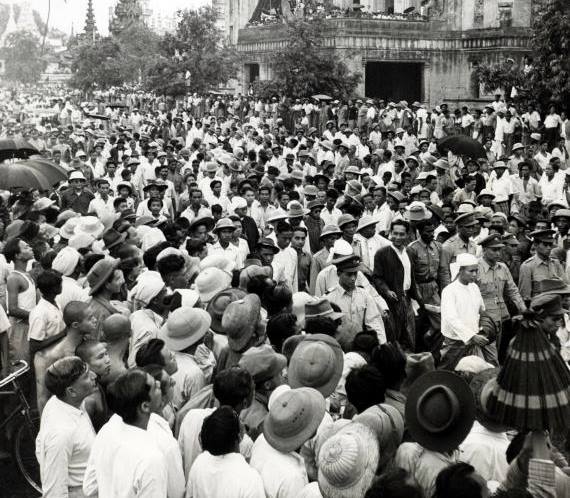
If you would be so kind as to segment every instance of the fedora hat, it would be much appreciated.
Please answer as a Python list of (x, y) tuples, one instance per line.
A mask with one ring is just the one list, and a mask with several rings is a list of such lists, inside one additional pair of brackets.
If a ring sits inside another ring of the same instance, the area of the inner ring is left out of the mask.
[(287, 212), (288, 218), (302, 217), (309, 213), (309, 210), (304, 208), (303, 207), (300, 203), (296, 201), (293, 201), (289, 203)]
[(288, 375), (289, 384), (292, 388), (303, 387), (312, 387), (316, 389), (326, 398), (334, 392), (342, 375), (344, 363), (344, 354), (337, 340), (324, 334), (314, 334), (305, 336), (304, 340), (297, 346), (289, 362)]
[(69, 218), (79, 218), (81, 215), (75, 211), (74, 211), (70, 209), (66, 209), (68, 210), (61, 211), (58, 215), (56, 221), (54, 225), (57, 228), (61, 228)]
[(507, 431), (508, 427), (497, 422), (489, 411), (487, 404), (489, 396), (493, 388), (493, 384), (499, 372), (499, 368), (495, 368), (491, 367), (481, 371), (474, 375), (469, 384), (474, 397), (476, 408), (476, 418), (479, 423), (492, 432), (502, 432)]
[(516, 150), (524, 149), (525, 147), (520, 143), (515, 143), (512, 148), (512, 152), (514, 152)]
[(205, 310), (211, 315), (211, 323), (210, 327), (215, 333), (225, 334), (225, 330), (222, 326), (222, 318), (225, 310), (230, 303), (244, 298), (247, 294), (244, 290), (236, 288), (229, 288), (221, 291), (214, 296), (209, 302)]
[[(55, 201), (46, 197), (42, 197), (33, 203), (32, 207), (32, 211), (43, 211), (49, 208), (54, 206), (55, 202)], [(56, 205), (56, 209), (58, 209), (57, 207)]]
[(490, 190), (486, 189), (482, 189), (478, 195), (477, 196), (477, 200), (479, 203), (480, 198), (486, 196), (490, 197), (494, 199), (495, 197), (495, 196)]
[(121, 233), (116, 230), (112, 228), (108, 230), (103, 234), (103, 240), (105, 248), (109, 250), (116, 246), (122, 244), (126, 239), (129, 233), (125, 232)]
[(551, 278), (549, 279), (545, 279), (537, 283), (537, 293), (541, 295), (547, 294), (570, 295), (570, 286), (565, 284), (564, 281), (558, 278)]
[(104, 224), (97, 217), (93, 216), (85, 216), (78, 219), (77, 224), (75, 228), (75, 233), (86, 233), (93, 236), (97, 239), (101, 237), (105, 229)]
[(413, 383), (407, 397), (405, 412), (406, 424), (411, 435), (418, 444), (431, 451), (438, 452), (446, 452), (456, 449), (470, 431), (475, 419), (475, 401), (468, 384), (458, 375), (449, 371), (439, 370), (424, 374)]
[(344, 313), (339, 312), (335, 312), (332, 307), (329, 300), (325, 298), (321, 298), (305, 305), (305, 319), (323, 316), (336, 320), (343, 317)]
[(312, 185), (305, 185), (302, 190), (303, 190), (303, 194), (306, 196), (315, 196), (318, 194), (318, 190), (316, 186)]
[(270, 213), (266, 219), (267, 223), (271, 223), (283, 220), (286, 220), (288, 217), (288, 213), (281, 209), (276, 209)]
[(283, 453), (288, 453), (296, 450), (312, 437), (321, 423), (325, 413), (325, 399), (319, 391), (309, 387), (302, 387), (284, 392), (276, 398), (264, 421), (263, 432), (265, 438), (271, 447)]
[(242, 299), (229, 303), (224, 312), (222, 318), (222, 327), (228, 337), (228, 346), (235, 352), (239, 352), (243, 350), (255, 333), (260, 317), (261, 303), (259, 297), (254, 294), (248, 294)]
[(199, 266), (200, 270), (203, 270), (207, 268), (212, 267), (218, 268), (222, 270), (230, 275), (233, 275), (233, 271), (235, 268), (235, 260), (231, 259), (221, 252), (216, 254), (211, 254), (200, 261)]
[(331, 235), (336, 235), (340, 236), (342, 235), (342, 231), (340, 229), (337, 225), (325, 225), (322, 230), (321, 234), (319, 235), (319, 239), (321, 239), (324, 237)]
[(195, 344), (202, 339), (209, 329), (211, 322), (211, 317), (207, 311), (197, 308), (183, 306), (171, 312), (165, 324), (161, 327), (159, 335), (169, 349), (173, 351), (181, 351)]
[(311, 201), (307, 204), (307, 208), (309, 211), (316, 208), (324, 208), (325, 204), (323, 201), (316, 199)]
[(89, 295), (92, 295), (103, 286), (118, 267), (120, 261), (112, 258), (104, 258), (93, 265), (86, 277), (90, 287)]
[(348, 498), (364, 496), (374, 480), (378, 465), (380, 453), (384, 451), (379, 445), (371, 428), (361, 423), (351, 422), (324, 441), (318, 452), (317, 464), (318, 468), (318, 486), (324, 497), (331, 498)]

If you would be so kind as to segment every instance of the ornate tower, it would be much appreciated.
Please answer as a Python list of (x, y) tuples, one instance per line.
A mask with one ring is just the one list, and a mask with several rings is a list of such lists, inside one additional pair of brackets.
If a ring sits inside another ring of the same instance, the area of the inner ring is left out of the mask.
[(109, 30), (115, 36), (127, 29), (135, 25), (141, 24), (144, 22), (143, 15), (143, 9), (139, 0), (119, 0), (114, 9), (114, 15), (110, 23)]
[(88, 3), (86, 17), (84, 32), (85, 39), (90, 41), (94, 41), (98, 36), (95, 18), (93, 8), (93, 0), (88, 0)]

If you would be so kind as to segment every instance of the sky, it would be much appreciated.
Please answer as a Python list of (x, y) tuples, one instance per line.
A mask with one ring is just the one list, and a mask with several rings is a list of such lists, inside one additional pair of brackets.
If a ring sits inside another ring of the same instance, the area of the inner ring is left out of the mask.
[[(73, 25), (75, 33), (82, 30), (84, 26), (87, 2), (87, 0), (51, 0), (50, 27), (55, 27), (69, 34)], [(181, 8), (196, 8), (206, 4), (211, 3), (207, 0), (150, 0), (150, 8), (154, 11), (161, 11), (166, 14), (172, 13)], [(117, 0), (93, 0), (94, 8), (98, 31), (103, 34), (107, 34), (108, 29), (109, 11), (109, 6), (114, 6)], [(37, 10), (45, 21), (48, 8), (48, 0), (29, 0), (33, 9)], [(11, 0), (17, 3), (26, 0)]]

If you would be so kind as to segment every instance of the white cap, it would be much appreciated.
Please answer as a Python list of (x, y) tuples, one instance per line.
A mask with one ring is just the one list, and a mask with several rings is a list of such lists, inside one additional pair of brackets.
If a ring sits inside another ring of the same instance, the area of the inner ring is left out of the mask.
[(247, 201), (242, 197), (233, 197), (231, 203), (231, 207), (233, 211), (234, 211), (241, 208), (247, 207)]
[(474, 266), (478, 265), (479, 261), (474, 255), (467, 253), (463, 253), (456, 256), (456, 263), (458, 267), (458, 268), (470, 266)]
[(82, 172), (76, 170), (71, 173), (69, 177), (69, 181), (76, 180), (81, 180), (86, 181), (86, 179)]

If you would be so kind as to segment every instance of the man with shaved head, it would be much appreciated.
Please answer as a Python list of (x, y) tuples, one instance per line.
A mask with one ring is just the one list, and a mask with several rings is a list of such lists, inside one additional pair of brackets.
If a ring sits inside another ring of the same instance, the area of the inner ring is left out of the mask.
[(97, 318), (89, 311), (87, 303), (79, 301), (71, 301), (65, 307), (63, 311), (63, 319), (66, 326), (64, 331), (65, 335), (57, 341), (36, 352), (34, 359), (34, 366), (36, 379), (37, 399), (38, 408), (40, 415), (43, 407), (49, 398), (49, 393), (45, 386), (45, 373), (49, 367), (58, 360), (65, 357), (74, 355), (77, 347), (85, 338), (95, 333), (97, 328)]
[(107, 350), (109, 354), (111, 362), (111, 369), (108, 378), (112, 381), (127, 369), (127, 362), (129, 342), (131, 335), (131, 326), (129, 318), (124, 315), (116, 313), (110, 316), (105, 319), (102, 325), (103, 337), (103, 341), (107, 343)]

